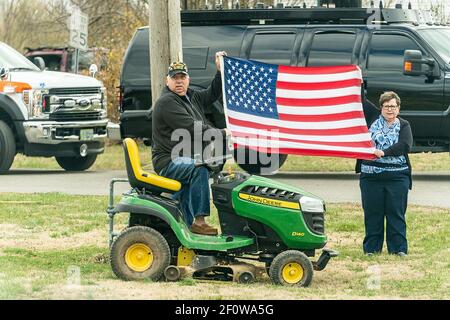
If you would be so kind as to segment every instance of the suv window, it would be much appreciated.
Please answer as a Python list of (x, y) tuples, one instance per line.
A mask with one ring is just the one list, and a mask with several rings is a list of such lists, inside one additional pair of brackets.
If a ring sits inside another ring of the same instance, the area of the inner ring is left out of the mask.
[(332, 32), (325, 33), (319, 33), (315, 34), (309, 55), (307, 66), (322, 66), (345, 65), (351, 64), (352, 55), (356, 37), (356, 33)]
[(126, 63), (124, 63), (122, 73), (122, 79), (150, 79), (150, 64), (149, 43), (148, 32), (145, 32), (145, 30), (137, 30), (139, 31), (135, 34), (135, 38), (131, 41), (131, 47), (127, 50)]
[(440, 29), (424, 29), (418, 30), (418, 33), (438, 52), (445, 61), (445, 63), (450, 64), (450, 53), (448, 49), (450, 46), (450, 28), (442, 28)]
[(183, 54), (185, 62), (190, 70), (197, 69), (206, 69), (208, 55), (209, 47), (186, 47), (188, 48), (183, 48)]
[(376, 33), (372, 35), (368, 61), (368, 69), (375, 70), (396, 70), (403, 71), (404, 50), (421, 50), (417, 44), (410, 38), (404, 35), (396, 34), (378, 34)]
[(263, 33), (259, 34), (256, 34), (253, 41), (250, 55), (249, 59), (261, 61), (266, 63), (286, 65), (290, 65), (294, 43), (296, 35), (295, 33)]

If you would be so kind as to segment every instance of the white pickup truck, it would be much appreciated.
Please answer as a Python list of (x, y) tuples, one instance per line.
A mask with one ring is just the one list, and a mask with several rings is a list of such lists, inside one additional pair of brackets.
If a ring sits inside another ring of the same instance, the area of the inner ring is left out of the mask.
[(18, 52), (4, 43), (0, 42), (0, 174), (8, 171), (12, 164), (16, 154), (21, 153), (27, 156), (55, 157), (59, 165), (67, 171), (83, 171), (91, 167), (99, 154), (103, 153), (107, 131), (108, 122), (106, 108), (106, 91), (102, 83), (94, 78), (90, 77), (59, 72), (43, 71)]

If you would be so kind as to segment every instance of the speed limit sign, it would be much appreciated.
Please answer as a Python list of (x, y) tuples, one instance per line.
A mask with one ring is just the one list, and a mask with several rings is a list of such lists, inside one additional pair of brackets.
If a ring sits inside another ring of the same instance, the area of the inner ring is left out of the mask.
[(87, 15), (76, 9), (72, 15), (71, 14), (70, 21), (70, 34), (69, 45), (77, 49), (84, 50), (88, 50), (88, 25), (89, 19)]

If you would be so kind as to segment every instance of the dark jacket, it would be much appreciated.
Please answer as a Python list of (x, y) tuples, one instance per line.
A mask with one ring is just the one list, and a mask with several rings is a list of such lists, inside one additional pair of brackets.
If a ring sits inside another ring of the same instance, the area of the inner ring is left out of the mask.
[[(406, 159), (409, 170), (409, 174), (410, 184), (409, 189), (412, 189), (412, 168), (408, 154), (410, 152), (413, 142), (411, 127), (408, 121), (399, 117), (400, 125), (399, 139), (397, 143), (386, 149), (381, 151), (384, 151), (385, 156), (399, 156), (404, 155)], [(379, 117), (380, 113), (379, 109), (374, 106), (369, 100), (365, 100), (363, 105), (364, 113), (368, 127), (369, 129), (373, 122)], [(362, 160), (358, 159), (356, 163), (355, 169), (356, 173), (361, 173), (361, 165), (363, 161), (366, 163), (370, 163), (370, 161)]]
[[(215, 134), (224, 136), (224, 130), (214, 128), (208, 124), (204, 112), (208, 108), (221, 96), (222, 92), (221, 74), (218, 71), (211, 84), (207, 89), (201, 90), (196, 90), (188, 89), (187, 94), (188, 98), (180, 96), (170, 90), (166, 87), (153, 107), (152, 118), (152, 159), (154, 170), (158, 173), (170, 163), (172, 150), (181, 141), (172, 141), (171, 137), (174, 130), (179, 129), (185, 129), (189, 131), (191, 138), (191, 153), (181, 155), (194, 158), (194, 122), (201, 124), (201, 132), (204, 133), (207, 129), (218, 130)], [(207, 143), (202, 143), (202, 151)], [(201, 137), (196, 138), (201, 140)]]

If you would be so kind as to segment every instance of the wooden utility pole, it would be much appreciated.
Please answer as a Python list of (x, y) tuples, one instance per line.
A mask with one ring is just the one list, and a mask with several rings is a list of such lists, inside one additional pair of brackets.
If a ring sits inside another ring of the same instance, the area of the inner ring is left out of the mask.
[(180, 4), (180, 0), (150, 0), (149, 13), (150, 21), (149, 25), (150, 31), (150, 57), (152, 105), (156, 102), (166, 84), (166, 79), (168, 67), (172, 61), (177, 61), (182, 60), (182, 46), (181, 27)]

